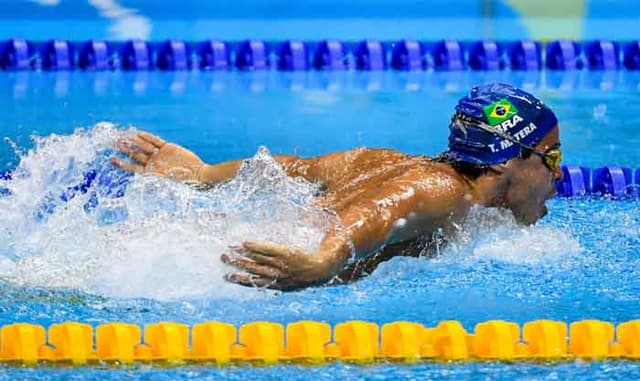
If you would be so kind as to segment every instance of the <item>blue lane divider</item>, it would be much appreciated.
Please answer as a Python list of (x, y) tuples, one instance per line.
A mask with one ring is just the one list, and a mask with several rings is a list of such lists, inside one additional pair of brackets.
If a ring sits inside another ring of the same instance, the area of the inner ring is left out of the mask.
[(98, 40), (90, 40), (80, 45), (80, 47), (77, 58), (77, 66), (83, 70), (108, 70), (113, 68), (112, 51), (110, 44), (104, 41)]
[(592, 193), (608, 194), (617, 197), (623, 197), (630, 192), (629, 186), (632, 186), (632, 172), (630, 168), (627, 168), (612, 166), (598, 168), (593, 171), (592, 184)]
[(152, 54), (150, 45), (146, 41), (136, 40), (132, 40), (125, 43), (120, 50), (121, 68), (124, 70), (150, 70), (152, 67), (151, 54)]
[(590, 169), (585, 167), (571, 166), (562, 166), (563, 176), (563, 180), (556, 182), (556, 187), (558, 195), (567, 197), (574, 196), (583, 196), (591, 192), (590, 185)]
[[(72, 200), (79, 195), (89, 195), (82, 207), (88, 213), (96, 213), (98, 220), (101, 224), (111, 224), (123, 221), (127, 215), (126, 209), (121, 205), (110, 201), (122, 198), (130, 181), (132, 174), (116, 168), (103, 158), (90, 165), (82, 174), (82, 181), (74, 185), (66, 187), (64, 191), (57, 193), (51, 192), (43, 197), (35, 214), (39, 220), (44, 220), (63, 204)], [(10, 182), (14, 176), (22, 176), (8, 171), (0, 171), (0, 181), (6, 182)], [(11, 190), (0, 183), (0, 197), (12, 196)], [(62, 171), (55, 171), (51, 173), (51, 178), (63, 178), (69, 174)], [(101, 205), (100, 200), (107, 200)]]
[(0, 70), (189, 70), (193, 69), (208, 70), (261, 70), (272, 69), (298, 71), (311, 69), (324, 70), (384, 70), (388, 68), (405, 71), (428, 70), (535, 70), (546, 68), (550, 70), (615, 70), (619, 69), (640, 70), (640, 41), (623, 42), (600, 40), (582, 42), (561, 40), (544, 43), (526, 40), (506, 42), (500, 41), (474, 41), (464, 42), (455, 40), (425, 41), (410, 39), (395, 41), (383, 41), (367, 40), (352, 42), (336, 40), (312, 41), (263, 41), (259, 40), (231, 41), (212, 40), (196, 42), (173, 40), (151, 42), (138, 40), (118, 41), (93, 40), (82, 42), (55, 40), (40, 42), (17, 39), (0, 41)]
[(175, 71), (180, 70), (189, 70), (191, 67), (191, 61), (190, 46), (182, 41), (172, 40), (168, 40), (158, 45), (156, 60), (156, 66), (161, 70), (171, 70)]
[(632, 41), (634, 42), (627, 43), (624, 48), (623, 60), (623, 64), (626, 69), (631, 70), (640, 70), (640, 41)]
[(277, 67), (279, 70), (292, 71), (303, 71), (308, 69), (308, 53), (306, 44), (298, 40), (289, 40), (280, 44), (277, 49)]
[(247, 40), (240, 44), (236, 54), (236, 68), (240, 70), (263, 70), (268, 68), (268, 55), (267, 46), (264, 41), (256, 40)]
[(74, 66), (73, 49), (72, 45), (68, 41), (60, 40), (51, 40), (44, 43), (41, 47), (39, 52), (41, 59), (41, 65), (44, 70), (72, 70)]
[(0, 43), (0, 67), (4, 70), (20, 70), (37, 69), (34, 65), (37, 55), (33, 43), (19, 39), (12, 39)]
[(344, 70), (348, 68), (348, 64), (345, 50), (346, 48), (344, 42), (337, 40), (326, 40), (320, 42), (316, 49), (313, 60), (313, 67), (318, 70)]
[(197, 56), (198, 68), (202, 70), (226, 70), (230, 68), (230, 50), (228, 45), (226, 42), (218, 40), (211, 40), (202, 42), (197, 45)]
[(562, 180), (556, 183), (556, 188), (560, 197), (572, 197), (590, 195), (608, 196), (619, 199), (640, 196), (640, 168), (636, 169), (634, 174), (631, 168), (611, 165), (592, 169), (586, 167), (572, 166), (562, 166), (563, 176)]
[(581, 69), (583, 66), (581, 55), (581, 45), (574, 41), (564, 40), (554, 41), (546, 45), (546, 65), (548, 69), (555, 70), (568, 70)]
[(413, 40), (403, 40), (393, 44), (392, 50), (391, 67), (396, 70), (407, 71), (423, 70), (423, 48), (419, 41)]
[(444, 40), (436, 43), (431, 50), (434, 68), (436, 70), (444, 70), (446, 71), (461, 70), (465, 69), (464, 49), (461, 43), (455, 40)]
[[(12, 175), (10, 171), (0, 171), (0, 180), (4, 180), (7, 181), (12, 179)], [(0, 185), (0, 197), (8, 196), (12, 194), (11, 193), (9, 189), (4, 187)]]
[(619, 45), (613, 41), (603, 40), (598, 40), (596, 41), (590, 41), (584, 45), (585, 62), (588, 69), (593, 70), (618, 70), (620, 63)]
[(507, 44), (506, 52), (509, 66), (513, 70), (540, 70), (542, 67), (542, 60), (541, 45), (539, 42), (526, 40), (524, 41), (519, 41)]
[(505, 63), (501, 60), (502, 52), (502, 47), (494, 41), (479, 41), (470, 45), (468, 65), (473, 70), (499, 70), (504, 68)]
[(355, 57), (356, 67), (358, 70), (375, 71), (385, 70), (387, 68), (386, 57), (386, 48), (382, 43), (376, 40), (365, 40), (358, 43), (354, 53)]

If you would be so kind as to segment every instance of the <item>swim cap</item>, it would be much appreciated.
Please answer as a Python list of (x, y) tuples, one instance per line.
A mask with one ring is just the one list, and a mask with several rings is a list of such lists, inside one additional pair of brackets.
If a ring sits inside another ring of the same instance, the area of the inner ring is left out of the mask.
[[(454, 160), (468, 162), (473, 164), (490, 165), (502, 163), (518, 156), (523, 147), (513, 142), (517, 141), (532, 147), (538, 144), (546, 134), (550, 132), (557, 123), (554, 113), (544, 104), (532, 95), (511, 85), (496, 83), (473, 87), (469, 94), (460, 100), (456, 106), (456, 112), (449, 127), (450, 131), (448, 150), (443, 155)], [(477, 124), (481, 124), (485, 128), (480, 128)], [(490, 132), (493, 128), (496, 132)]]

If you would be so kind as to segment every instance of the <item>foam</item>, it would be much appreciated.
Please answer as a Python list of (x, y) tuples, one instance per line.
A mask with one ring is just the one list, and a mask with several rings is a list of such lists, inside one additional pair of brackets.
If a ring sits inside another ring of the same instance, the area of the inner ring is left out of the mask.
[[(222, 275), (230, 269), (219, 261), (219, 255), (244, 240), (267, 240), (299, 247), (312, 251), (319, 243), (334, 215), (313, 205), (313, 198), (318, 190), (317, 184), (289, 177), (264, 147), (260, 148), (254, 157), (243, 164), (236, 178), (224, 184), (205, 191), (189, 185), (151, 176), (136, 175), (130, 178), (124, 197), (116, 198), (95, 181), (85, 194), (79, 194), (67, 202), (61, 202), (56, 195), (83, 181), (83, 171), (96, 166), (106, 168), (115, 140), (133, 130), (124, 131), (109, 123), (101, 123), (87, 130), (78, 130), (68, 136), (52, 135), (44, 138), (35, 137), (35, 148), (22, 155), (13, 180), (0, 185), (9, 188), (11, 195), (0, 199), (0, 208), (6, 211), (0, 225), (0, 277), (13, 283), (32, 286), (71, 288), (112, 297), (170, 299), (197, 297), (249, 297), (256, 292), (225, 282)], [(88, 212), (84, 210), (94, 190), (99, 206)], [(50, 212), (41, 212), (44, 199), (56, 207)]]

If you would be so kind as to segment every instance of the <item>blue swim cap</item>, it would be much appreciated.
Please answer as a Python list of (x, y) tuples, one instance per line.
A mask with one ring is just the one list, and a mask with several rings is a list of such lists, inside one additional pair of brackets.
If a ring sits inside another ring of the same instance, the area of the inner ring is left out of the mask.
[(511, 85), (495, 83), (474, 87), (465, 98), (460, 99), (456, 107), (456, 112), (449, 127), (450, 131), (448, 150), (442, 155), (457, 161), (462, 161), (482, 165), (490, 165), (502, 163), (518, 156), (524, 148), (513, 141), (519, 142), (532, 147), (538, 144), (546, 134), (550, 132), (557, 123), (554, 113), (544, 104), (534, 96)]

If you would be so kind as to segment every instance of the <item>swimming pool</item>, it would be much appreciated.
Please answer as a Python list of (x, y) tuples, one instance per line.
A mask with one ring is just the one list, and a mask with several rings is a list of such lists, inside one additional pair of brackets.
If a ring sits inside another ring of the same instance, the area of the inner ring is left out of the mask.
[[(119, 200), (91, 212), (84, 211), (91, 195), (80, 195), (53, 208), (40, 208), (81, 180), (84, 169), (101, 163), (116, 131), (132, 127), (149, 131), (194, 150), (208, 162), (253, 157), (262, 144), (274, 154), (291, 153), (307, 156), (362, 146), (388, 147), (415, 154), (435, 155), (445, 149), (452, 106), (474, 84), (498, 80), (523, 86), (548, 102), (559, 116), (565, 163), (595, 167), (612, 164), (640, 168), (639, 133), (640, 74), (624, 70), (607, 72), (574, 71), (496, 72), (287, 72), (267, 71), (243, 72), (0, 72), (0, 134), (9, 138), (0, 148), (0, 169), (15, 169), (21, 161), (31, 178), (18, 183), (12, 196), (0, 198), (3, 211), (0, 233), (0, 326), (19, 321), (45, 325), (76, 319), (94, 325), (118, 320), (142, 325), (159, 321), (175, 321), (190, 324), (216, 319), (237, 325), (264, 319), (284, 324), (308, 318), (333, 324), (355, 319), (379, 323), (409, 319), (432, 327), (442, 320), (458, 319), (470, 332), (476, 323), (496, 318), (520, 323), (545, 318), (568, 322), (592, 318), (616, 323), (638, 319), (640, 219), (638, 198), (623, 201), (595, 198), (557, 198), (549, 201), (550, 214), (535, 227), (518, 227), (508, 215), (479, 210), (458, 239), (435, 259), (397, 258), (381, 265), (373, 275), (354, 284), (284, 293), (246, 289), (222, 282), (223, 268), (216, 260), (225, 245), (243, 238), (272, 237), (312, 246), (326, 217), (306, 208), (305, 200), (311, 190), (304, 185), (281, 182), (260, 197), (237, 200), (228, 192), (200, 198), (190, 188), (138, 177), (127, 190), (128, 224), (118, 223)], [(308, 379), (450, 378), (455, 379), (631, 379), (638, 373), (638, 362), (612, 360), (595, 362), (572, 361), (547, 364), (495, 362), (354, 365), (243, 367), (165, 367), (140, 365), (118, 370), (105, 366), (74, 368), (21, 368), (0, 364), (0, 378), (61, 379), (135, 378)], [(168, 19), (166, 9), (143, 1), (140, 12), (155, 20), (146, 38), (209, 38), (214, 27), (222, 38), (316, 38), (405, 37), (419, 27), (426, 38), (440, 38), (444, 22), (433, 24), (398, 11), (403, 24), (385, 19), (394, 7), (382, 1), (366, 14), (376, 23), (339, 17), (317, 2), (318, 18), (271, 23), (232, 13), (201, 23)], [(112, 38), (117, 21), (104, 16), (100, 22), (82, 22), (82, 13), (94, 12), (92, 2), (73, 16), (81, 27), (67, 28), (34, 2), (13, 7), (0, 27), (0, 37), (51, 38)], [(464, 1), (435, 3), (437, 17), (464, 16), (452, 38), (473, 38), (487, 32), (479, 8), (467, 8)], [(531, 37), (504, 2), (497, 2), (498, 23), (489, 37), (510, 39)], [(589, 18), (584, 38), (634, 38), (632, 28), (609, 28), (611, 24)], [(13, 20), (22, 10), (40, 18), (36, 27)], [(193, 213), (207, 208), (227, 214), (229, 224), (213, 215)], [(245, 177), (234, 184), (245, 189), (264, 184)], [(426, 12), (423, 4), (404, 2), (411, 9)], [(33, 135), (43, 138), (29, 155)], [(592, 1), (588, 5), (601, 11), (604, 2)], [(312, 11), (293, 8), (293, 16)], [(184, 10), (191, 16), (201, 8)], [(98, 194), (104, 202), (112, 194)]]
[[(383, 323), (399, 320), (416, 321), (431, 326), (444, 319), (458, 319), (468, 330), (483, 320), (502, 319), (519, 323), (544, 318), (570, 322), (591, 317), (617, 323), (637, 318), (639, 222), (638, 200), (616, 201), (592, 198), (567, 199), (557, 198), (549, 202), (550, 214), (535, 228), (521, 228), (502, 215), (486, 216), (468, 226), (470, 233), (436, 259), (397, 258), (382, 265), (372, 276), (351, 285), (311, 289), (283, 294), (222, 285), (220, 266), (212, 265), (211, 273), (189, 279), (167, 264), (180, 264), (187, 275), (218, 255), (194, 248), (194, 240), (212, 248), (204, 231), (183, 232), (172, 218), (153, 220), (174, 234), (172, 239), (160, 237), (153, 226), (105, 233), (111, 227), (84, 220), (81, 207), (56, 209), (48, 223), (31, 224), (19, 213), (12, 239), (38, 260), (21, 261), (22, 252), (9, 247), (1, 265), (4, 272), (26, 284), (2, 283), (0, 325), (20, 321), (44, 324), (73, 320), (97, 324), (116, 320), (141, 324), (164, 320), (191, 323), (216, 319), (237, 324), (260, 320), (286, 323), (308, 318), (333, 323), (354, 319)], [(273, 152), (312, 155), (359, 146), (386, 146), (413, 153), (435, 154), (444, 149), (451, 106), (471, 84), (486, 81), (489, 74), (457, 73), (305, 73), (301, 76), (279, 72), (229, 73), (8, 73), (2, 75), (2, 102), (10, 108), (3, 118), (4, 132), (18, 147), (30, 147), (28, 135), (73, 134), (74, 128), (84, 126), (86, 131), (46, 142), (29, 163), (31, 171), (46, 170), (55, 156), (83, 160), (93, 152), (90, 142), (104, 139), (105, 127), (93, 127), (100, 120), (147, 130), (194, 149), (208, 161), (251, 157), (262, 143)], [(536, 73), (533, 89), (555, 109), (560, 118), (566, 162), (594, 167), (605, 164), (636, 165), (639, 161), (635, 128), (639, 119), (631, 112), (639, 98), (630, 72), (616, 80), (610, 90), (602, 91), (588, 72), (565, 73), (563, 80), (576, 85), (558, 90), (547, 72)], [(582, 374), (602, 378), (624, 379), (638, 368), (636, 363), (610, 361), (594, 363), (562, 363), (546, 366), (504, 363), (352, 366), (240, 368), (114, 369), (98, 368), (33, 370), (5, 367), (8, 378), (116, 377), (123, 372), (134, 378), (168, 378), (198, 376), (230, 379), (252, 377), (328, 378), (340, 374), (342, 378), (374, 378), (382, 373), (394, 377), (510, 378), (527, 375), (542, 378), (563, 378)], [(275, 233), (265, 215), (259, 226), (247, 225), (237, 235)], [(6, 167), (15, 166), (18, 160), (5, 145), (2, 157)], [(156, 210), (167, 210), (166, 195), (148, 199)], [(144, 246), (126, 246), (131, 234), (147, 238)], [(33, 188), (33, 194), (20, 196), (32, 200), (45, 198), (47, 189)], [(270, 217), (286, 223), (286, 213)], [(276, 234), (292, 234), (289, 226)], [(300, 236), (313, 237), (315, 232), (305, 231)], [(146, 261), (136, 261), (138, 250)], [(503, 80), (509, 80), (508, 74), (499, 73)], [(53, 284), (67, 289), (50, 289)]]

